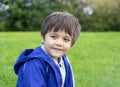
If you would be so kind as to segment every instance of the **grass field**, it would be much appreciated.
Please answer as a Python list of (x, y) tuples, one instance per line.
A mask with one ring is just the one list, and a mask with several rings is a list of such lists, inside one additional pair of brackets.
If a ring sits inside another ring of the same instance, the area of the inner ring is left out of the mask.
[[(82, 32), (80, 37), (76, 44), (73, 46), (68, 54), (68, 56), (71, 62), (73, 68), (75, 80), (75, 83), (76, 87), (120, 87), (120, 32), (109, 32), (105, 33), (99, 32), (94, 33), (92, 32)], [(0, 32), (0, 87), (15, 87), (15, 86), (17, 78), (13, 70), (14, 61), (15, 62), (19, 54), (26, 48), (34, 48), (41, 44), (41, 40), (40, 33), (38, 32)]]

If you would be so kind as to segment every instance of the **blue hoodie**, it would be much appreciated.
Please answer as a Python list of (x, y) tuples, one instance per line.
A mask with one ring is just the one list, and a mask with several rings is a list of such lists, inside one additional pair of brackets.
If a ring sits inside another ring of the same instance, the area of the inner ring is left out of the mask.
[[(27, 49), (21, 53), (14, 66), (14, 70), (17, 75), (18, 75), (18, 79), (17, 82), (16, 87), (62, 87), (62, 77), (61, 75), (59, 66), (43, 51), (41, 47), (37, 47), (36, 49)], [(63, 55), (62, 57), (64, 62), (66, 71), (66, 75), (64, 85), (64, 87), (74, 87), (74, 83), (73, 79), (72, 70), (70, 66), (69, 61), (67, 59), (66, 55)]]

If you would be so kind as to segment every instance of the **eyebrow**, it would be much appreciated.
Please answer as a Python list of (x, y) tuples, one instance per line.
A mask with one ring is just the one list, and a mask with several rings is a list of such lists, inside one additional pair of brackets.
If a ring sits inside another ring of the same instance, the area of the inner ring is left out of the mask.
[(63, 36), (66, 38), (71, 38), (71, 36)]
[[(50, 34), (59, 35), (55, 32), (50, 32)], [(68, 34), (66, 34), (65, 37), (72, 37)]]

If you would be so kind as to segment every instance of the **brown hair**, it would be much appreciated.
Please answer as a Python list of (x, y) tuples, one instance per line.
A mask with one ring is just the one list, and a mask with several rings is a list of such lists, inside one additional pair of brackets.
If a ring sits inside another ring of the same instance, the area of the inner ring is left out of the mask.
[(60, 30), (64, 30), (66, 34), (67, 32), (71, 37), (72, 35), (72, 45), (75, 43), (80, 33), (81, 27), (77, 18), (76, 18), (71, 14), (67, 12), (53, 12), (53, 13), (47, 16), (43, 22), (41, 29), (41, 34), (43, 38), (45, 37), (46, 33), (52, 31), (52, 29), (55, 33), (56, 32)]

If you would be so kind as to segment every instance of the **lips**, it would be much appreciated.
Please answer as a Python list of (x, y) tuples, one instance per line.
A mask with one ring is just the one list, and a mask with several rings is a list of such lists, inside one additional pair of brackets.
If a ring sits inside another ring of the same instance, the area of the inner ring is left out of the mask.
[(52, 48), (56, 51), (63, 51), (63, 49), (59, 48)]

